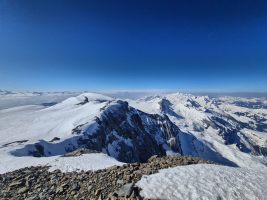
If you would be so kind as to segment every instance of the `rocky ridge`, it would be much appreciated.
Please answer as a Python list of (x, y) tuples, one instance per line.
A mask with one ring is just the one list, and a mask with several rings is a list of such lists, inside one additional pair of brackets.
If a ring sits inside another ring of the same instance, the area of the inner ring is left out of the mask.
[(100, 200), (107, 199), (111, 200), (126, 199), (143, 199), (140, 195), (140, 188), (136, 187), (135, 183), (140, 180), (143, 175), (149, 175), (157, 172), (161, 169), (183, 165), (197, 164), (204, 163), (209, 164), (213, 162), (203, 160), (195, 157), (171, 156), (160, 157), (154, 156), (149, 159), (147, 163), (136, 163), (126, 164), (122, 166), (114, 166), (106, 169), (94, 171), (85, 171), (64, 173), (59, 170), (57, 170), (50, 172), (48, 166), (30, 167), (21, 169), (3, 174), (0, 175), (0, 199), (10, 199), (17, 200), (24, 199), (28, 200), (49, 199), (81, 199), (96, 199)]
[[(237, 166), (219, 154), (209, 145), (193, 135), (193, 134), (181, 131), (178, 126), (173, 123), (166, 113), (171, 113), (171, 109), (167, 107), (171, 104), (167, 100), (162, 103), (162, 107), (165, 107), (161, 114), (150, 114), (131, 107), (126, 101), (117, 100), (112, 102), (107, 102), (106, 106), (92, 122), (80, 124), (76, 128), (72, 129), (71, 137), (57, 142), (49, 142), (44, 140), (40, 140), (36, 143), (32, 144), (28, 144), (21, 148), (10, 152), (15, 156), (23, 156), (46, 157), (58, 155), (70, 156), (73, 154), (79, 154), (80, 149), (84, 149), (87, 153), (92, 152), (103, 152), (121, 162), (129, 163), (142, 162), (146, 162), (152, 155), (164, 156), (169, 155), (169, 152), (185, 156), (189, 156), (200, 157), (206, 160), (212, 160), (217, 163), (233, 166)], [(56, 140), (57, 138), (52, 139)]]

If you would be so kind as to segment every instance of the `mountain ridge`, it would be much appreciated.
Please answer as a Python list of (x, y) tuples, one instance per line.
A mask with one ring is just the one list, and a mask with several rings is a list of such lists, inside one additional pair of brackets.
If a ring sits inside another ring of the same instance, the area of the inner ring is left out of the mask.
[[(14, 135), (14, 140), (2, 139), (2, 146), (5, 151), (10, 153), (13, 158), (27, 157), (31, 156), (40, 157), (45, 160), (57, 156), (62, 156), (69, 152), (74, 151), (80, 148), (85, 148), (104, 153), (122, 162), (144, 162), (153, 155), (167, 155), (171, 154), (195, 156), (226, 165), (235, 166), (247, 166), (247, 162), (259, 167), (266, 165), (266, 138), (264, 126), (267, 114), (265, 108), (249, 108), (241, 107), (235, 104), (236, 98), (212, 98), (205, 96), (197, 96), (179, 93), (163, 95), (156, 95), (135, 100), (124, 101), (93, 93), (85, 93), (76, 97), (72, 97), (54, 105), (40, 108), (33, 107), (33, 111), (23, 107), (18, 111), (10, 109), (0, 111), (0, 116), (5, 113), (3, 120), (13, 119), (13, 112), (26, 112), (26, 117), (20, 128), (12, 129), (3, 123), (3, 129)], [(241, 101), (258, 101), (258, 99), (237, 99)], [(258, 131), (257, 126), (262, 126), (262, 132)], [(19, 137), (10, 132), (14, 130)], [(1, 152), (8, 158), (8, 154)], [(262, 104), (267, 103), (262, 99)], [(18, 121), (23, 116), (18, 116)], [(253, 124), (248, 122), (253, 119)]]

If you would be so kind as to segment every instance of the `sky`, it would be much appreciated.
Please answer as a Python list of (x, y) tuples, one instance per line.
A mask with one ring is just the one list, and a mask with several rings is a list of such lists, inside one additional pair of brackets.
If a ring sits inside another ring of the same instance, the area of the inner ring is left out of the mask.
[(167, 90), (190, 91), (244, 91), (267, 92), (267, 1), (263, 0), (186, 0), (182, 1), (160, 0), (131, 0), (127, 1), (109, 0), (63, 0), (0, 0), (0, 89), (52, 91), (69, 90)]

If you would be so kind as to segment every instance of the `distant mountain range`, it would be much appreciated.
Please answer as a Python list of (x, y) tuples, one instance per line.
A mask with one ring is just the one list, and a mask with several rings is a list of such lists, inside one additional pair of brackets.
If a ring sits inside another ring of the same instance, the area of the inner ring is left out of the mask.
[[(81, 148), (104, 153), (121, 162), (144, 162), (153, 155), (189, 155), (199, 157), (219, 163), (232, 166), (262, 166), (267, 164), (267, 100), (262, 98), (220, 97), (196, 96), (191, 94), (177, 93), (147, 96), (137, 100), (122, 100), (95, 93), (83, 93), (76, 97), (71, 97), (61, 102), (42, 105), (15, 107), (0, 111), (0, 134), (1, 138), (0, 149), (0, 156), (4, 159), (27, 157), (40, 157), (45, 160), (55, 156), (61, 156)], [(75, 95), (72, 93), (62, 93), (61, 99), (65, 95)], [(10, 94), (3, 95), (4, 97)]]

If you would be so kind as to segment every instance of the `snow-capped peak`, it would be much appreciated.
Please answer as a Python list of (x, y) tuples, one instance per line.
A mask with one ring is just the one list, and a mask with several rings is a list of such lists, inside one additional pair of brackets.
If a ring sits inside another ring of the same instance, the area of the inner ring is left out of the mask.
[(109, 97), (101, 94), (95, 93), (83, 93), (75, 97), (71, 97), (65, 100), (58, 105), (55, 106), (59, 106), (78, 105), (83, 105), (87, 103), (92, 101), (99, 102), (111, 101), (114, 100), (112, 97)]

